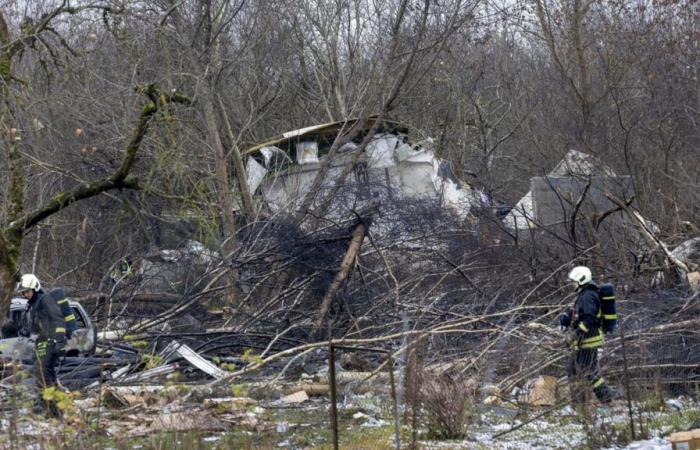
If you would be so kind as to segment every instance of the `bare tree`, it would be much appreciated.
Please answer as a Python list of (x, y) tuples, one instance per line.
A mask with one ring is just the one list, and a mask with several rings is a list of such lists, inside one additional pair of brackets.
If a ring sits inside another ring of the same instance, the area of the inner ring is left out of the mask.
[(17, 94), (15, 87), (22, 82), (21, 75), (15, 68), (24, 53), (40, 45), (52, 56), (56, 56), (57, 48), (64, 46), (70, 50), (66, 41), (60, 38), (56, 40), (49, 37), (57, 34), (55, 27), (63, 16), (98, 10), (106, 13), (115, 11), (110, 6), (90, 5), (71, 8), (65, 1), (55, 6), (44, 5), (47, 11), (35, 18), (25, 16), (18, 36), (12, 36), (5, 16), (0, 13), (0, 39), (3, 43), (2, 52), (3, 65), (2, 80), (2, 115), (4, 127), (4, 157), (6, 161), (9, 180), (6, 201), (0, 233), (0, 310), (3, 314), (7, 310), (17, 274), (21, 247), (25, 232), (43, 220), (75, 202), (115, 189), (138, 189), (138, 179), (130, 176), (139, 148), (155, 114), (171, 102), (187, 102), (186, 98), (179, 95), (162, 94), (152, 85), (141, 89), (148, 100), (142, 109), (138, 120), (124, 149), (121, 162), (109, 176), (94, 180), (80, 180), (70, 189), (56, 193), (41, 205), (28, 211), (25, 207), (26, 171), (27, 159), (22, 154), (22, 136), (20, 124), (25, 120), (21, 101), (15, 101)]

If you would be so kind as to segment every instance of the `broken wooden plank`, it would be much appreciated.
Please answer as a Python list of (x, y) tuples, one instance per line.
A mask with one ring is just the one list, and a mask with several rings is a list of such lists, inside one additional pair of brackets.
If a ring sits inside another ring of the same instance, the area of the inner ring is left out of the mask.
[[(365, 382), (371, 383), (384, 382), (388, 381), (388, 374), (384, 372), (373, 372), (365, 371), (367, 372), (355, 371), (340, 371), (336, 373), (336, 382), (340, 384), (350, 383)], [(328, 375), (325, 374), (320, 377), (320, 381), (323, 382), (328, 383)]]
[(310, 399), (306, 392), (302, 390), (286, 396), (282, 397), (281, 402), (287, 404), (297, 404), (302, 403)]

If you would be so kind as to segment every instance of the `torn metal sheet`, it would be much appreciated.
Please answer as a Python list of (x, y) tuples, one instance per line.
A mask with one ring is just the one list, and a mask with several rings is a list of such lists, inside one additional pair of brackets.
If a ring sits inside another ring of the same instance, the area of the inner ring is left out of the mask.
[(204, 358), (189, 347), (176, 341), (172, 341), (161, 353), (167, 362), (176, 355), (182, 357), (195, 367), (213, 377), (217, 379), (224, 378), (228, 373)]
[[(571, 149), (547, 176), (552, 177), (584, 177), (593, 174), (603, 175), (611, 177), (617, 177), (616, 173), (608, 166), (600, 162), (594, 157), (588, 154)], [(524, 230), (535, 227), (535, 216), (532, 189), (521, 198), (511, 210), (502, 220), (505, 226), (513, 230)]]
[(168, 374), (176, 370), (180, 367), (178, 363), (172, 363), (149, 369), (117, 380), (121, 383), (127, 383), (138, 382)]
[[(108, 381), (109, 380), (113, 380), (118, 378), (122, 376), (128, 372), (131, 368), (132, 366), (133, 365), (129, 364), (113, 372), (107, 376)], [(98, 380), (88, 385), (87, 388), (88, 389), (94, 388), (99, 386), (101, 382), (102, 381)]]
[(260, 164), (253, 158), (248, 158), (246, 169), (247, 182), (250, 192), (255, 192), (267, 173), (267, 169)]
[[(533, 215), (538, 225), (544, 227), (551, 227), (559, 225), (567, 226), (574, 213), (574, 209), (578, 199), (585, 195), (585, 201), (576, 206), (579, 217), (590, 217), (615, 210), (617, 206), (606, 196), (611, 195), (620, 199), (634, 199), (634, 187), (632, 178), (628, 176), (609, 177), (596, 175), (588, 175), (585, 180), (574, 177), (531, 177), (531, 189), (533, 201)], [(616, 222), (619, 226), (623, 226), (624, 217), (622, 212), (611, 215), (608, 219), (608, 223)]]
[(269, 170), (276, 170), (283, 166), (294, 162), (292, 160), (282, 149), (274, 146), (270, 146), (268, 147), (264, 147), (259, 151), (263, 155), (264, 163), (264, 167)]
[(314, 141), (307, 141), (303, 142), (296, 143), (296, 160), (298, 164), (302, 164), (319, 163), (318, 152), (318, 143)]
[(689, 262), (691, 263), (696, 262), (700, 264), (700, 237), (696, 237), (683, 242), (671, 251), (671, 255), (687, 263)]
[[(371, 198), (375, 200), (387, 196), (389, 201), (395, 201), (397, 197), (412, 198), (434, 201), (448, 207), (452, 213), (462, 219), (466, 218), (473, 208), (479, 205), (479, 193), (465, 182), (456, 178), (447, 164), (436, 156), (434, 140), (429, 138), (418, 142), (408, 142), (407, 128), (398, 128), (395, 124), (387, 122), (368, 144), (364, 151), (364, 159), (359, 162), (348, 156), (351, 152), (343, 151), (357, 149), (357, 142), (349, 142), (343, 145), (329, 166), (321, 190), (331, 186), (345, 170), (347, 164), (354, 164), (353, 177), (348, 179), (347, 188), (339, 198), (342, 203), (331, 209), (341, 214), (345, 206), (361, 204)], [(296, 157), (296, 164), (285, 167), (271, 176), (270, 171), (257, 187), (273, 213), (296, 209), (311, 187), (321, 168), (320, 160), (327, 158), (326, 154), (318, 155), (328, 148), (326, 144), (347, 124), (339, 122), (295, 131), (246, 150), (244, 154), (262, 151), (270, 145), (279, 145), (288, 149), (287, 153)], [(369, 130), (369, 122), (364, 129)]]
[(395, 151), (401, 143), (401, 141), (397, 135), (387, 134), (382, 134), (375, 137), (366, 147), (366, 152), (369, 166), (375, 168), (384, 168), (396, 166), (394, 155)]

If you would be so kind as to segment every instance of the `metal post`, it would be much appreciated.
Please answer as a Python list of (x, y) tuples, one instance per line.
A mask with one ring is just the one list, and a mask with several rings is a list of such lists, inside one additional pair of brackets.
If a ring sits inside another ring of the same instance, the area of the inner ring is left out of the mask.
[(395, 436), (395, 449), (400, 450), (401, 447), (400, 442), (400, 428), (398, 408), (398, 403), (397, 399), (395, 382), (394, 369), (394, 362), (390, 352), (388, 354), (388, 361), (390, 381), (392, 399), (393, 399), (394, 432)]
[(339, 445), (338, 427), (337, 418), (337, 399), (336, 384), (335, 361), (334, 347), (332, 343), (332, 339), (329, 339), (329, 376), (330, 390), (331, 410), (330, 414), (333, 439), (333, 446), (334, 450), (339, 450)]

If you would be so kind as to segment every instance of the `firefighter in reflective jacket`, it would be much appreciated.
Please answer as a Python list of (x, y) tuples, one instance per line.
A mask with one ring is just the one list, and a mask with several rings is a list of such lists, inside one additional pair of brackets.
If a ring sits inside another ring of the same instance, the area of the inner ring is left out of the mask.
[(60, 305), (42, 290), (39, 280), (32, 274), (24, 274), (17, 285), (17, 292), (28, 300), (28, 321), (29, 331), (37, 334), (35, 345), (35, 375), (39, 384), (43, 388), (56, 385), (56, 368), (61, 354), (64, 350), (66, 343), (66, 322)]
[(572, 385), (572, 399), (577, 403), (583, 401), (583, 392), (581, 388), (576, 389), (576, 382), (585, 380), (591, 385), (596, 396), (601, 403), (609, 403), (613, 398), (612, 392), (603, 378), (598, 372), (598, 350), (604, 343), (603, 332), (601, 328), (601, 320), (600, 299), (597, 286), (592, 282), (592, 274), (589, 268), (582, 266), (578, 266), (571, 270), (568, 277), (575, 286), (578, 293), (573, 308), (560, 316), (560, 324), (565, 333), (567, 345), (572, 350), (572, 354), (568, 369), (568, 375)]

